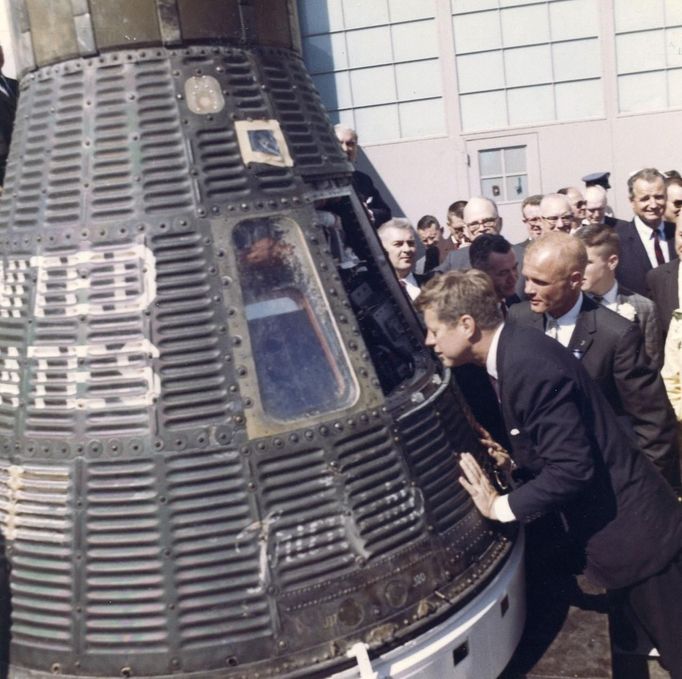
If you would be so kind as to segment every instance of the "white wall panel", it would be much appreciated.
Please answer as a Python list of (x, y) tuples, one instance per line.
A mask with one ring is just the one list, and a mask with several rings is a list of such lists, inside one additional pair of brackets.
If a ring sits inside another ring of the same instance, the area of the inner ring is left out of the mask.
[(557, 120), (578, 120), (591, 117), (604, 116), (603, 89), (599, 80), (589, 80), (572, 82), (560, 83), (555, 86), (555, 95), (557, 114)]
[(602, 72), (601, 61), (601, 47), (597, 39), (582, 40), (552, 44), (552, 55), (555, 81), (576, 80), (590, 78), (599, 78)]
[(436, 0), (389, 0), (389, 5), (390, 21), (395, 22), (412, 21), (422, 19), (435, 17), (436, 13)]
[(664, 25), (664, 5), (662, 0), (614, 0), (615, 25), (615, 29), (617, 33), (629, 31), (636, 31), (661, 27)]
[(435, 20), (426, 20), (396, 25), (391, 28), (394, 60), (398, 62), (412, 60), (437, 58), (439, 53)]
[(666, 95), (667, 91), (666, 74), (663, 70), (658, 72), (644, 73), (620, 76), (618, 79), (620, 111), (627, 113), (662, 110), (667, 107)]
[(370, 68), (351, 71), (350, 76), (354, 105), (359, 107), (394, 102), (397, 97), (393, 66), (381, 66), (383, 67)]
[(465, 95), (460, 98), (461, 113), (464, 128), (468, 130), (483, 130), (507, 127), (507, 120), (505, 92), (499, 91), (485, 93)]
[(594, 0), (563, 0), (548, 3), (552, 40), (556, 41), (577, 39), (596, 36), (599, 34), (599, 6)]
[(539, 5), (531, 5), (501, 10), (501, 18), (503, 42), (504, 47), (511, 47), (535, 44), (550, 41), (550, 30), (547, 18), (547, 8), (544, 3)]
[(508, 87), (515, 87), (552, 82), (552, 62), (550, 45), (542, 45), (505, 50), (504, 54), (506, 81)]
[(402, 135), (406, 137), (425, 137), (445, 134), (445, 114), (442, 99), (437, 99), (409, 102), (399, 104), (400, 127)]
[(386, 24), (389, 22), (389, 12), (387, 0), (342, 0), (345, 28), (348, 29), (361, 28)]
[(395, 68), (397, 87), (397, 98), (401, 101), (425, 98), (440, 98), (442, 89), (440, 66), (439, 62), (435, 60), (398, 64)]
[(393, 61), (392, 54), (391, 36), (389, 27), (371, 28), (346, 32), (348, 51), (348, 63), (351, 68), (358, 68), (383, 64), (389, 64)]
[(499, 16), (497, 11), (479, 12), (470, 14), (453, 16), (453, 22), (456, 54), (464, 54), (470, 52), (497, 49), (502, 46)]
[(462, 56), (457, 59), (457, 70), (460, 93), (472, 92), (486, 90), (503, 89), (505, 85), (503, 56), (501, 51), (495, 51)]
[(554, 103), (553, 85), (543, 85), (541, 86), (527, 87), (509, 90), (507, 94), (509, 109), (509, 124), (513, 126), (533, 123), (554, 121), (556, 115)]

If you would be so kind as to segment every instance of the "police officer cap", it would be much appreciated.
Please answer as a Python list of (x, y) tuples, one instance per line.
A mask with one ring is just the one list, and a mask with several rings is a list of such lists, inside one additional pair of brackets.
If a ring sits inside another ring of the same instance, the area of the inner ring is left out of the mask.
[(582, 181), (585, 183), (586, 187), (594, 185), (599, 185), (606, 189), (612, 188), (609, 183), (610, 172), (595, 172), (582, 177)]

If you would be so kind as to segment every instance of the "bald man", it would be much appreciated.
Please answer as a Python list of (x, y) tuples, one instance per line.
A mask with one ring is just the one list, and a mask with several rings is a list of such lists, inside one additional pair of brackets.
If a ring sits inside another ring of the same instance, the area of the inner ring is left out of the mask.
[[(498, 234), (502, 227), (502, 221), (495, 202), (485, 197), (477, 196), (470, 199), (464, 207), (462, 218), (464, 223), (465, 235), (471, 243), (479, 236), (486, 233), (493, 234)], [(467, 269), (471, 267), (469, 248), (463, 248), (449, 252), (445, 260), (437, 269), (442, 272)]]
[(659, 374), (646, 356), (642, 334), (635, 324), (582, 294), (581, 288), (588, 259), (585, 247), (577, 238), (556, 231), (542, 236), (527, 247), (524, 261), (525, 291), (528, 301), (510, 307), (509, 317), (520, 323), (534, 327), (557, 340), (580, 360), (588, 373), (596, 382), (623, 424), (634, 432), (641, 449), (676, 490), (680, 488), (679, 459), (676, 440), (675, 418)]
[(594, 225), (601, 224), (605, 224), (613, 228), (619, 220), (607, 214), (606, 215), (608, 198), (606, 189), (602, 186), (598, 185), (592, 185), (587, 187), (585, 191), (586, 209), (586, 218), (589, 223)]
[(574, 214), (567, 196), (557, 193), (544, 195), (540, 203), (540, 214), (542, 221), (542, 229), (543, 233), (548, 233), (554, 231), (561, 231), (569, 234), (573, 230), (575, 221)]
[(574, 219), (571, 231), (572, 233), (582, 225), (586, 218), (586, 202), (581, 190), (573, 186), (564, 188), (560, 189), (557, 193), (561, 194), (566, 196), (570, 204)]

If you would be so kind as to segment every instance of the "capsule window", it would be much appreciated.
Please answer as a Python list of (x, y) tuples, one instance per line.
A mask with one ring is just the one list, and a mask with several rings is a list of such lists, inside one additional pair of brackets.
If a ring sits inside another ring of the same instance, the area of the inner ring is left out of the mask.
[(233, 230), (233, 239), (246, 320), (261, 407), (264, 414), (277, 420), (288, 421), (345, 408), (356, 401), (358, 390), (348, 359), (298, 224), (289, 218), (267, 217), (242, 221)]
[(218, 113), (223, 110), (225, 106), (225, 102), (219, 82), (213, 76), (194, 76), (187, 79), (185, 83), (185, 94), (188, 107), (192, 112), (201, 115), (205, 115)]

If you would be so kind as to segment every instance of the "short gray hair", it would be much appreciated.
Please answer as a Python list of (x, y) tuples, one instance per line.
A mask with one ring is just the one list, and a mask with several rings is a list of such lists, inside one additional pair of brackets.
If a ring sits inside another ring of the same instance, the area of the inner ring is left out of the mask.
[(377, 229), (377, 233), (380, 238), (381, 239), (386, 232), (391, 228), (405, 230), (409, 231), (414, 234), (414, 229), (411, 223), (407, 219), (403, 218), (392, 218), (392, 219), (384, 223)]
[(652, 183), (658, 179), (662, 180), (665, 185), (666, 178), (660, 171), (655, 168), (644, 168), (631, 175), (628, 179), (627, 184), (629, 197), (630, 199), (634, 198), (634, 185), (636, 181), (641, 180)]

